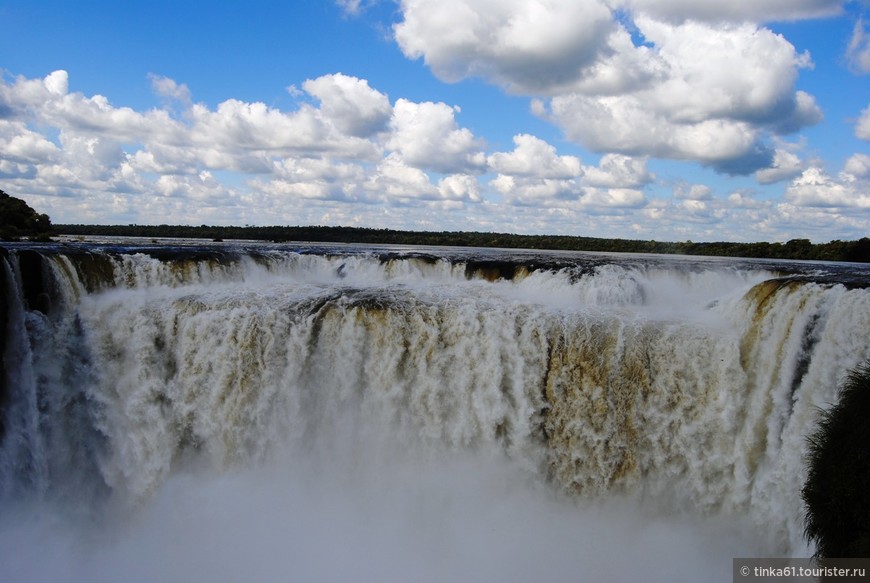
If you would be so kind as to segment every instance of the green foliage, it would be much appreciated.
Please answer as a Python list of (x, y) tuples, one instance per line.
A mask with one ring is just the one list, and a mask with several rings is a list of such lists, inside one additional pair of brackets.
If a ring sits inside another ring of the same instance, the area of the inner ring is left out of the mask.
[(809, 439), (808, 476), (801, 493), (806, 506), (806, 521), (805, 532), (808, 540), (817, 544), (817, 555), (821, 558), (870, 557), (870, 422), (870, 361), (850, 372), (840, 392), (838, 403), (823, 414), (816, 431)]
[(51, 221), (46, 214), (39, 214), (22, 200), (11, 196), (0, 190), (0, 240), (16, 240), (22, 237), (29, 237), (41, 240), (46, 240), (52, 231)]
[(421, 232), (349, 227), (303, 226), (182, 226), (164, 225), (59, 225), (55, 227), (59, 233), (71, 235), (107, 235), (150, 238), (163, 237), (201, 238), (214, 240), (247, 239), (280, 242), (290, 241), (453, 246), (512, 248), (581, 251), (675, 254), (734, 257), (870, 262), (870, 239), (864, 238), (858, 241), (833, 241), (823, 244), (812, 244), (808, 239), (795, 239), (786, 243), (668, 242), (547, 235), (521, 235), (501, 233), (469, 232)]

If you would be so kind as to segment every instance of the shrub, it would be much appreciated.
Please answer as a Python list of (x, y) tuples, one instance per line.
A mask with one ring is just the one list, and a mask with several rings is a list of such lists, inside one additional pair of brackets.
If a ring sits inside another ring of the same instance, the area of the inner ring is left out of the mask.
[(838, 402), (822, 415), (816, 431), (809, 437), (808, 476), (801, 493), (806, 506), (805, 534), (808, 540), (817, 544), (817, 558), (870, 557), (870, 361), (850, 371), (840, 390)]

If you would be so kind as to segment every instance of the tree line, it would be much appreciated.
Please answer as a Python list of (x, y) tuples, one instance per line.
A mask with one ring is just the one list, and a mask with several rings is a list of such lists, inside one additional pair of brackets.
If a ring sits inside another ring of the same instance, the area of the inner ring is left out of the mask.
[(860, 262), (870, 262), (870, 238), (865, 237), (856, 241), (835, 240), (827, 243), (813, 244), (809, 239), (794, 239), (785, 243), (773, 242), (738, 243), (732, 242), (662, 242), (650, 240), (615, 239), (557, 235), (523, 235), (503, 233), (443, 231), (407, 231), (358, 227), (326, 226), (239, 226), (135, 225), (95, 225), (63, 224), (54, 226), (54, 231), (59, 234), (84, 236), (94, 235), (156, 238), (168, 237), (209, 239), (213, 240), (244, 239), (277, 242), (326, 242), (368, 244), (390, 244), (511, 248), (577, 251), (676, 254), (711, 256)]
[(870, 238), (865, 237), (855, 241), (836, 240), (815, 245), (809, 239), (794, 239), (785, 243), (773, 242), (738, 243), (730, 242), (670, 242), (557, 235), (524, 235), (504, 233), (444, 231), (414, 231), (334, 226), (263, 226), (113, 225), (52, 224), (48, 215), (38, 213), (23, 201), (0, 190), (0, 240), (47, 240), (54, 235), (87, 236), (92, 235), (157, 238), (198, 238), (215, 240), (242, 239), (278, 242), (319, 242), (511, 248), (551, 250), (673, 254), (757, 258), (865, 262), (870, 263)]

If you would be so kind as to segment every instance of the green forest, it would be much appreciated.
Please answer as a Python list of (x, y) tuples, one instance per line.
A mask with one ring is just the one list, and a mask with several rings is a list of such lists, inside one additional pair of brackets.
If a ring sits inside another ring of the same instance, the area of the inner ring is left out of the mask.
[(439, 232), (326, 226), (253, 226), (113, 225), (53, 224), (48, 216), (37, 212), (24, 202), (0, 190), (0, 239), (7, 241), (25, 240), (46, 241), (57, 235), (86, 236), (116, 236), (154, 238), (200, 238), (215, 241), (238, 239), (278, 242), (318, 242), (483, 247), (579, 251), (674, 254), (735, 257), (864, 262), (870, 263), (870, 238), (865, 237), (856, 241), (835, 241), (814, 245), (809, 239), (794, 239), (785, 243), (775, 242), (738, 243), (730, 242), (661, 242), (650, 240), (615, 239), (556, 235), (523, 235), (500, 233), (443, 231)]
[(17, 240), (21, 238), (28, 238), (36, 240), (47, 240), (53, 232), (50, 218), (45, 214), (39, 214), (22, 200), (11, 196), (0, 189), (0, 240)]
[(674, 242), (547, 235), (522, 235), (499, 233), (443, 231), (439, 232), (324, 226), (189, 226), (167, 225), (152, 226), (138, 225), (113, 226), (83, 225), (55, 225), (56, 233), (70, 235), (106, 235), (153, 238), (164, 237), (199, 238), (214, 240), (243, 239), (279, 242), (295, 241), (304, 242), (330, 242), (368, 244), (393, 244), (483, 247), (609, 252), (649, 253), (761, 258), (837, 261), (870, 262), (870, 238), (863, 238), (857, 241), (833, 241), (821, 244), (813, 244), (807, 239), (795, 239), (784, 243)]

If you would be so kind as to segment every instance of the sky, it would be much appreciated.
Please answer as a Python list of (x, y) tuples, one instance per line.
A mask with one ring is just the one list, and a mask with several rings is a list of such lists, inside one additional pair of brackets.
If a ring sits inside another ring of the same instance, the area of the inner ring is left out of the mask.
[(569, 235), (666, 241), (784, 241), (803, 237), (817, 243), (870, 236), (870, 2), (863, 0), (316, 0), (235, 2), (0, 0), (0, 188), (62, 224), (335, 225), (430, 231), (471, 231)]

